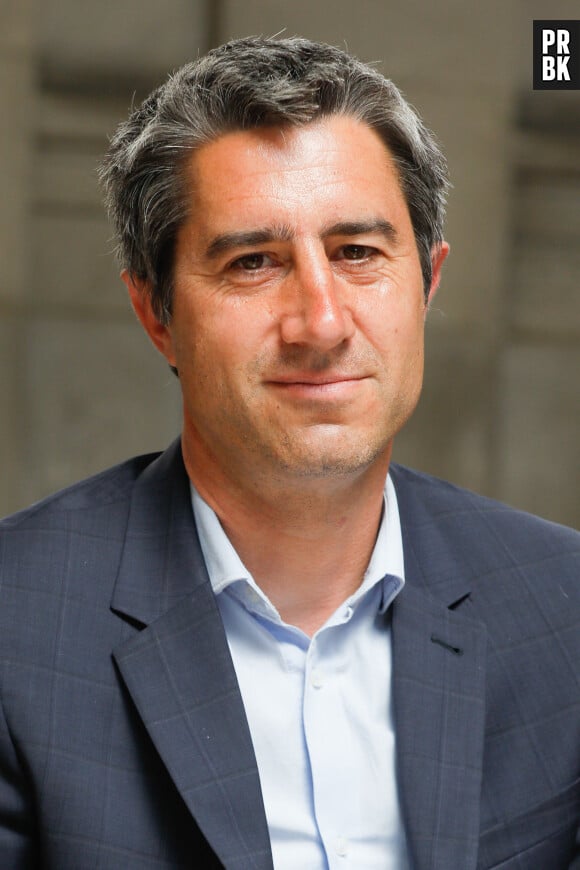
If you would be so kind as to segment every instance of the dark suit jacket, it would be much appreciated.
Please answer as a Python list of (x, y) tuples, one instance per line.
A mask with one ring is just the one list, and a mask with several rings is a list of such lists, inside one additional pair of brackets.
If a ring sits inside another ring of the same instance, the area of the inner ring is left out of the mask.
[[(252, 743), (224, 633), (194, 529), (188, 486), (178, 442), (161, 456), (136, 458), (4, 521), (0, 536), (0, 868), (10, 870), (39, 866), (59, 870), (198, 867), (265, 870), (272, 867), (268, 835)], [(407, 585), (392, 607), (393, 688), (401, 802), (414, 870), (554, 870), (580, 867), (580, 851), (575, 841), (580, 815), (580, 620), (579, 535), (405, 469), (393, 467), (403, 530)]]

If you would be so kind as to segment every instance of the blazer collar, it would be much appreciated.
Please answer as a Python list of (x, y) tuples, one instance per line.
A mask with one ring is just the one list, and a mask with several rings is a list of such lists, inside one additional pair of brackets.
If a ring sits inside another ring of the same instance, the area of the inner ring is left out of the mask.
[(224, 630), (202, 557), (192, 515), (188, 481), (178, 440), (147, 468), (135, 484), (112, 609), (139, 629), (114, 652), (114, 657), (137, 710), (172, 779), (207, 840), (228, 870), (271, 870), (272, 862), (268, 832), (253, 746)]
[(183, 462), (179, 438), (149, 465), (136, 481), (132, 494), (123, 550), (112, 602), (112, 609), (143, 625), (148, 625), (207, 581), (207, 575), (193, 520), (188, 479)]

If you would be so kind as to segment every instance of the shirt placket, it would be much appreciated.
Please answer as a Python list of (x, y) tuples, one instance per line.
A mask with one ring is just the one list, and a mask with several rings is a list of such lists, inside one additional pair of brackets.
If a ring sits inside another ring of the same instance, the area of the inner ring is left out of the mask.
[[(344, 672), (348, 666), (341, 658), (336, 633), (341, 631), (341, 626), (333, 626), (323, 630), (314, 637), (306, 654), (303, 708), (303, 716), (305, 740), (312, 780), (313, 803), (317, 826), (330, 870), (352, 867), (352, 852), (348, 828), (348, 819), (344, 817), (343, 808), (347, 796), (344, 792), (344, 785), (349, 779), (348, 743), (349, 737), (341, 707), (340, 681), (348, 675)], [(329, 636), (332, 632), (332, 644)]]

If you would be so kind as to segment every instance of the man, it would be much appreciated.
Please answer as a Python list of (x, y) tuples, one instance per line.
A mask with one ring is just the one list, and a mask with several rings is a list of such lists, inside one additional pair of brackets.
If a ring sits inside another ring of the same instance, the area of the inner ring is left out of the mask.
[(339, 50), (301, 40), (246, 39), (228, 44), (178, 72), (129, 117), (113, 140), (102, 173), (133, 306), (148, 335), (180, 378), (184, 419), (181, 440), (161, 455), (136, 458), (4, 521), (0, 540), (1, 591), (0, 866), (62, 868), (373, 868), (545, 870), (580, 867), (577, 833), (580, 814), (579, 535), (389, 463), (394, 437), (414, 410), (422, 382), (424, 320), (448, 250), (441, 233), (446, 180), (444, 160), (430, 134), (389, 81)]

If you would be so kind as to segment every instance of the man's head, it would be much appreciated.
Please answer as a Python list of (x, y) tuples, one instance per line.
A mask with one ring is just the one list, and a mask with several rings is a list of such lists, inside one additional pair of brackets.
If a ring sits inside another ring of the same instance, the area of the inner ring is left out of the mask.
[(434, 140), (395, 86), (377, 71), (336, 48), (298, 38), (279, 40), (275, 39), (247, 38), (225, 44), (193, 63), (184, 66), (146, 100), (116, 132), (101, 171), (108, 207), (117, 232), (121, 260), (130, 275), (147, 287), (155, 313), (164, 324), (170, 321), (173, 304), (173, 268), (177, 232), (187, 219), (195, 197), (186, 168), (193, 152), (229, 132), (272, 127), (281, 129), (299, 127), (333, 115), (352, 117), (376, 131), (393, 157), (415, 234), (426, 295), (430, 289), (433, 251), (441, 243), (447, 178), (445, 161)]
[(183, 450), (188, 472), (200, 490), (278, 493), (346, 484), (350, 481), (384, 480), (394, 437), (414, 410), (422, 384), (424, 325), (427, 299), (436, 289), (447, 246), (440, 236), (446, 180), (443, 159), (426, 130), (389, 81), (336, 49), (299, 40), (283, 41), (252, 39), (229, 44), (179, 72), (119, 128), (103, 170), (124, 259), (124, 278), (138, 317), (155, 346), (179, 375), (184, 407)]

